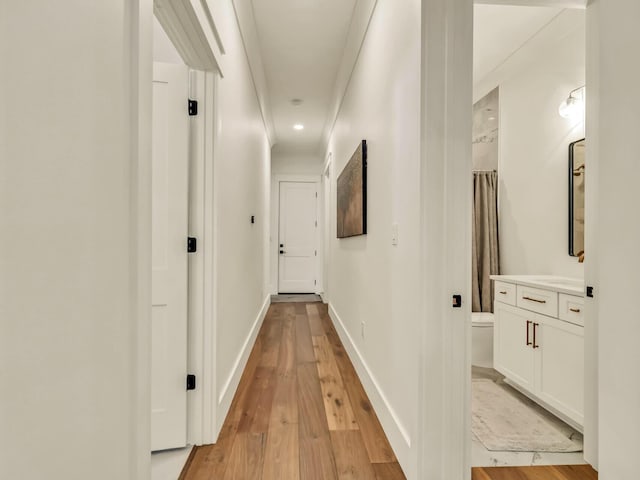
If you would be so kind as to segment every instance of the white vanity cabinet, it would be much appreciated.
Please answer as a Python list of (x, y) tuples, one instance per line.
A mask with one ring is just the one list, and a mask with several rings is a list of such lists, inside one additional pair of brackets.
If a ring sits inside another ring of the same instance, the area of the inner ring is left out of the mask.
[(578, 429), (582, 430), (584, 411), (584, 336), (582, 318), (582, 286), (576, 281), (545, 276), (545, 284), (540, 276), (528, 281), (526, 277), (492, 276), (495, 281), (494, 326), (494, 367), (516, 388)]
[(531, 327), (532, 317), (529, 312), (516, 307), (501, 303), (496, 300), (494, 308), (494, 368), (521, 387), (530, 391), (534, 391), (534, 352), (531, 342)]
[(584, 335), (583, 328), (560, 320), (542, 317), (538, 319), (537, 336), (536, 340), (539, 347), (535, 351), (535, 369), (536, 373), (534, 393), (544, 402), (577, 423), (581, 428), (584, 420)]

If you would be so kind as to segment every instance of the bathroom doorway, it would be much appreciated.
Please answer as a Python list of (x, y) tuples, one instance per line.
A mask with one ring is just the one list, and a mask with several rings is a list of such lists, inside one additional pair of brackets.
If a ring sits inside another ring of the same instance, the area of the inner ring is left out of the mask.
[[(569, 92), (585, 85), (585, 10), (481, 4), (474, 7), (473, 205), (471, 385), (471, 463), (472, 467), (583, 464), (584, 379), (584, 336), (578, 317), (563, 318), (563, 308), (579, 316), (584, 274), (582, 263), (567, 253), (568, 145), (584, 137), (584, 113), (569, 118), (559, 115), (558, 108)], [(547, 284), (521, 284), (516, 277), (563, 278), (566, 288), (555, 288)], [(562, 348), (571, 350), (570, 365), (554, 353)]]

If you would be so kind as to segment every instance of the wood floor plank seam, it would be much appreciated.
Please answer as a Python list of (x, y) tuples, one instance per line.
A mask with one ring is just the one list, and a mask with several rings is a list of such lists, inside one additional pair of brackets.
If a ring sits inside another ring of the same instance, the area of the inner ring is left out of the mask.
[(396, 457), (385, 435), (378, 418), (350, 360), (348, 355), (340, 340), (333, 324), (326, 310), (321, 317), (327, 336), (332, 347), (337, 364), (344, 381), (345, 389), (353, 407), (357, 423), (361, 431), (371, 463), (397, 463)]
[(321, 336), (312, 336), (312, 341), (317, 361), (316, 367), (317, 367), (326, 415), (330, 431), (341, 430), (359, 430), (351, 402), (346, 393), (342, 377), (338, 369), (337, 364), (326, 336)]

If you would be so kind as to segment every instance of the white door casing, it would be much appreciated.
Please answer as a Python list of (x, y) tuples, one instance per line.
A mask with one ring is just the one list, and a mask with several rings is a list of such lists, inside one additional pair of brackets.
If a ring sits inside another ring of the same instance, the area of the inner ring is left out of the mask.
[(187, 416), (186, 376), (187, 372), (187, 278), (188, 271), (186, 243), (188, 228), (188, 121), (187, 108), (188, 72), (185, 66), (155, 63), (153, 81), (152, 160), (152, 337), (151, 386), (151, 451), (186, 446)]
[(331, 152), (328, 157), (322, 181), (323, 185), (324, 202), (323, 215), (324, 219), (323, 244), (323, 268), (322, 275), (323, 283), (322, 288), (323, 300), (329, 304), (329, 277), (330, 255), (332, 215), (331, 202), (332, 197), (331, 192), (331, 174), (332, 168), (331, 157)]
[(303, 182), (281, 181), (279, 185), (279, 225), (278, 250), (279, 254), (278, 285), (278, 293), (314, 293), (317, 288), (317, 231), (318, 227), (317, 208), (318, 186), (317, 182)]
[[(471, 480), (471, 374), (471, 308), (469, 300), (471, 291), (471, 189), (469, 181), (471, 170), (471, 116), (468, 109), (472, 102), (473, 2), (469, 0), (422, 0), (421, 85), (421, 251), (421, 311), (420, 354), (418, 450), (418, 478)], [(462, 295), (462, 308), (452, 308), (452, 293)]]

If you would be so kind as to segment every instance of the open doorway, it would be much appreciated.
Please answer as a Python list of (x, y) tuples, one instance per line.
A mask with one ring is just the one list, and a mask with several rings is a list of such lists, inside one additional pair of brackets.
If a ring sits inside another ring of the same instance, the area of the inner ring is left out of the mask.
[(558, 109), (572, 91), (585, 89), (585, 10), (497, 5), (475, 5), (474, 18), (473, 202), (471, 398), (471, 462), (473, 467), (567, 464), (585, 464), (583, 452), (584, 400), (584, 268), (578, 257), (567, 252), (569, 208), (569, 144), (584, 138), (584, 109), (568, 116)]
[[(154, 82), (152, 100), (153, 111), (152, 192), (153, 307), (152, 330), (152, 349), (151, 442), (154, 453), (151, 464), (153, 478), (177, 478), (193, 446), (212, 443), (216, 438), (215, 395), (215, 336), (213, 290), (213, 168), (213, 136), (207, 133), (207, 127), (213, 124), (215, 87), (215, 64), (201, 60), (209, 47), (193, 43), (189, 36), (197, 33), (192, 30), (180, 30), (176, 11), (162, 8), (154, 15), (153, 38)], [(172, 408), (168, 409), (168, 398), (172, 399)], [(171, 312), (162, 312), (168, 307), (174, 308)]]

